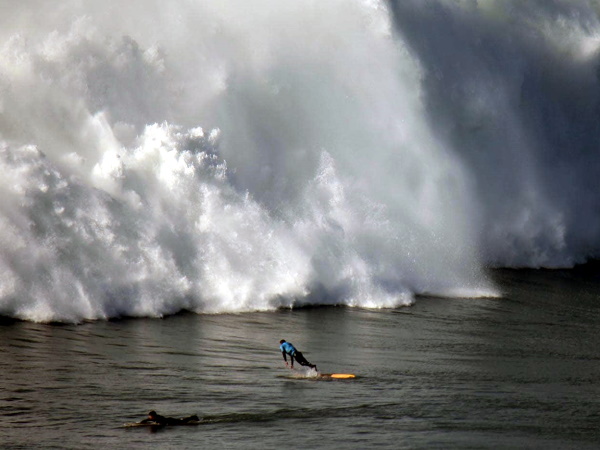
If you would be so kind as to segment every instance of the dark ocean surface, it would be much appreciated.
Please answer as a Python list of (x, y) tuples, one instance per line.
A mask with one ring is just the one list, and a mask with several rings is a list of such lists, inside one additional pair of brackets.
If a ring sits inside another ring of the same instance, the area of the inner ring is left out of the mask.
[[(182, 314), (162, 319), (134, 319), (91, 322), (78, 325), (53, 325), (5, 320), (0, 327), (0, 415), (2, 448), (212, 448), (237, 449), (306, 448), (332, 449), (351, 448), (534, 448), (596, 448), (600, 439), (600, 338), (597, 330), (600, 319), (600, 281), (596, 265), (567, 271), (502, 270), (492, 273), (505, 295), (498, 299), (419, 298), (412, 307), (376, 310), (328, 307), (233, 315)], [(354, 380), (328, 381), (294, 375), (284, 366), (277, 344), (282, 337), (294, 343), (321, 372), (348, 372), (358, 375)], [(151, 408), (167, 416), (200, 415), (206, 422), (196, 426), (155, 429), (122, 427), (126, 423), (141, 420)]]

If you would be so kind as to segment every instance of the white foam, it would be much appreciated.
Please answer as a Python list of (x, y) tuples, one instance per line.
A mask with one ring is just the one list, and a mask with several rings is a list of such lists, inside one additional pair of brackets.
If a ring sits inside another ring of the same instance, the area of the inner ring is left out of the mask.
[(484, 274), (484, 266), (567, 266), (598, 254), (600, 221), (595, 187), (597, 128), (597, 52), (598, 18), (584, 3), (505, 7), (501, 2), (415, 2), (341, 1), (320, 2), (240, 1), (163, 3), (137, 1), (90, 4), (65, 0), (59, 10), (42, 2), (34, 8), (16, 5), (0, 22), (0, 171), (0, 313), (38, 321), (95, 319), (124, 315), (159, 316), (183, 309), (211, 313), (264, 310), (295, 305), (331, 303), (377, 308), (410, 305), (418, 294), (466, 297), (498, 295)]

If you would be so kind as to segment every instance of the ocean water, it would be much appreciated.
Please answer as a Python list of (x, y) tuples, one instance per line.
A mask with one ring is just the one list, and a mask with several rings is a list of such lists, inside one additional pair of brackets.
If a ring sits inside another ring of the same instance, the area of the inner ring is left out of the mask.
[[(598, 442), (598, 261), (600, 257), (600, 126), (600, 0), (489, 0), (227, 0), (29, 1), (0, 0), (0, 186), (1, 448), (85, 448), (110, 447), (306, 448), (587, 448)], [(296, 344), (322, 371), (357, 373), (355, 381), (327, 381), (291, 376), (281, 363), (276, 344), (282, 337)], [(158, 430), (124, 429), (120, 425), (143, 418), (150, 408), (177, 417), (195, 413), (208, 419), (199, 427)]]
[[(325, 307), (242, 314), (197, 315), (182, 314), (162, 319), (137, 319), (95, 322), (78, 325), (55, 325), (26, 322), (4, 323), (1, 327), (0, 421), (3, 448), (213, 448), (231, 449), (302, 448), (336, 449), (343, 448), (529, 448), (533, 449), (598, 448), (600, 412), (600, 340), (596, 331), (600, 316), (600, 281), (595, 267), (594, 273), (573, 271), (500, 271), (493, 275), (506, 292), (500, 299), (419, 298), (413, 306), (389, 310)], [(354, 380), (325, 381), (292, 373), (284, 365), (277, 344), (282, 337), (294, 343), (323, 372), (348, 372), (358, 375)], [(197, 426), (169, 427), (155, 431), (145, 428), (121, 428), (124, 423), (142, 420), (150, 409), (176, 417), (197, 414), (207, 422)]]

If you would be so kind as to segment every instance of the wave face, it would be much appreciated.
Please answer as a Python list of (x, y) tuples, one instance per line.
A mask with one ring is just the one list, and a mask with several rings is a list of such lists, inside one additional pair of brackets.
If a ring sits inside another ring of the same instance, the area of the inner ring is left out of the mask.
[(6, 8), (0, 24), (0, 314), (35, 321), (76, 321), (124, 316), (160, 316), (184, 309), (211, 313), (264, 310), (308, 304), (342, 304), (367, 307), (393, 307), (413, 303), (414, 295), (477, 296), (497, 294), (482, 270), (487, 266), (565, 267), (599, 254), (600, 213), (596, 182), (599, 167), (599, 8), (596, 2), (486, 2), (341, 0), (282, 2), (277, 0), (201, 2), (108, 1), (95, 4), (66, 0), (57, 7), (44, 2)]

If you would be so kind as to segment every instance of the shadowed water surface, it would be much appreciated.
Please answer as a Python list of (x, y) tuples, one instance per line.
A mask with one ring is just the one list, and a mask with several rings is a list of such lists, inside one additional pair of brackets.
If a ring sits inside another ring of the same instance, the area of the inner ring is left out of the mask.
[[(506, 295), (501, 299), (453, 299), (420, 298), (413, 307), (392, 310), (369, 310), (334, 307), (235, 315), (202, 315), (184, 314), (162, 319), (137, 319), (61, 326), (8, 321), (0, 326), (1, 373), (0, 390), (0, 417), (3, 448), (281, 448), (497, 448), (595, 448), (599, 437), (600, 338), (596, 332), (600, 317), (600, 282), (592, 271), (499, 271), (494, 274)], [(277, 347), (281, 337), (293, 342), (323, 372), (347, 372), (359, 375), (353, 380), (290, 379)], [(197, 414), (207, 420), (199, 426), (156, 429), (122, 428), (123, 423), (141, 420), (150, 408), (171, 417)]]

